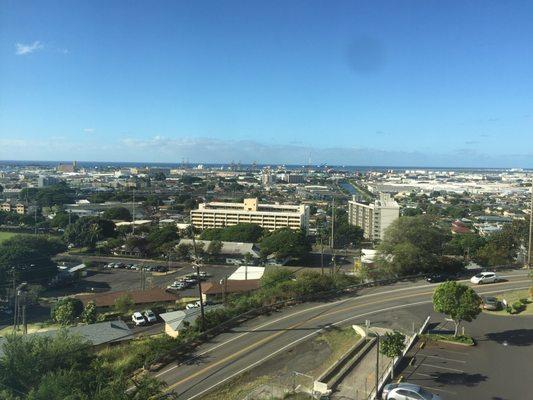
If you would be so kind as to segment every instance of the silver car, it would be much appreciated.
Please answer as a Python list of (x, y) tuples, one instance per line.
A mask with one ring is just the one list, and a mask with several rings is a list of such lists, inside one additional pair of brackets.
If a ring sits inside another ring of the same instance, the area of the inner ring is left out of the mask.
[(385, 385), (382, 394), (382, 399), (385, 400), (440, 400), (439, 396), (431, 393), (425, 389), (417, 385), (408, 383), (393, 383)]

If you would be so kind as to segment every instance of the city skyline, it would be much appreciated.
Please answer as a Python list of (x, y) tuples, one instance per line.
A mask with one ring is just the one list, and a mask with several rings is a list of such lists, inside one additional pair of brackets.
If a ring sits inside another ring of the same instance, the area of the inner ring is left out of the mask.
[(410, 2), (411, 8), (388, 2), (268, 2), (206, 2), (194, 4), (163, 2), (157, 4), (86, 2), (5, 2), (0, 13), (0, 153), (1, 160), (77, 160), (119, 162), (164, 162), (225, 163), (320, 164), (382, 166), (533, 168), (532, 113), (533, 57), (529, 19), (533, 6), (525, 2), (504, 3), (488, 1), (460, 2)]

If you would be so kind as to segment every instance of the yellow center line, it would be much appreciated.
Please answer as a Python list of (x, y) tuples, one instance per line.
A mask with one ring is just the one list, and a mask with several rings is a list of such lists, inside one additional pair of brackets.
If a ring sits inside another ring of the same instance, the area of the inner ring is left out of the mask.
[[(290, 330), (294, 329), (309, 322), (338, 313), (352, 310), (356, 308), (399, 300), (406, 298), (424, 296), (429, 294), (433, 294), (434, 290), (424, 292), (383, 299), (355, 305), (319, 315), (293, 325), (278, 332), (253, 343), (242, 349), (222, 359), (211, 364), (179, 381), (176, 382), (166, 388), (166, 392), (170, 392), (174, 388), (182, 384), (187, 382), (219, 365), (236, 358), (248, 351), (261, 346), (261, 345), (270, 341)], [(530, 282), (530, 279), (518, 281), (496, 283), (482, 288), (492, 288), (495, 286), (507, 284), (515, 284), (527, 282)], [(480, 285), (475, 287), (481, 289)]]

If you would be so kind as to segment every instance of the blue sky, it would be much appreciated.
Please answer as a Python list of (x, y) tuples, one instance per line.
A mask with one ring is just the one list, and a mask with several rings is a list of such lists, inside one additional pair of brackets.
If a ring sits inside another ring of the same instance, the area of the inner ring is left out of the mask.
[(48, 160), (143, 161), (178, 162), (187, 157), (192, 162), (221, 162), (306, 163), (382, 165), (533, 167), (533, 3), (529, 1), (295, 1), (46, 1), (0, 0), (0, 159)]

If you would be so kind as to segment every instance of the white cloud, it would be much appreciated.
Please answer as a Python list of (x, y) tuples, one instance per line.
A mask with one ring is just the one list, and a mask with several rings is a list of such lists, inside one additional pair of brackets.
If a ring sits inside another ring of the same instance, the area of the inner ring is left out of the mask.
[(92, 133), (94, 132), (94, 128), (85, 128), (82, 130), (86, 133)]
[(34, 41), (34, 42), (30, 44), (21, 43), (17, 43), (15, 44), (16, 52), (15, 50), (16, 55), (27, 55), (32, 53), (43, 49), (44, 45), (39, 41)]
[(418, 150), (408, 151), (399, 151), (383, 150), (375, 148), (351, 146), (347, 144), (334, 147), (324, 147), (308, 146), (301, 144), (281, 144), (263, 143), (250, 140), (223, 140), (212, 138), (168, 138), (161, 136), (156, 136), (147, 139), (129, 138), (121, 140), (123, 151), (122, 155), (131, 160), (174, 162), (186, 157), (193, 162), (212, 163), (228, 163), (232, 161), (246, 163), (254, 162), (280, 164), (306, 164), (310, 152), (314, 163), (327, 163), (333, 165), (423, 166), (476, 167), (531, 167), (532, 154), (510, 154), (491, 155), (469, 151), (468, 157), (464, 157), (465, 153), (463, 149), (448, 153), (436, 153)]

